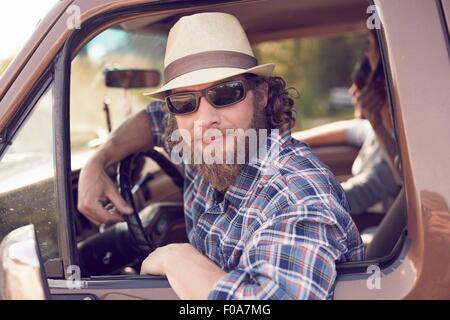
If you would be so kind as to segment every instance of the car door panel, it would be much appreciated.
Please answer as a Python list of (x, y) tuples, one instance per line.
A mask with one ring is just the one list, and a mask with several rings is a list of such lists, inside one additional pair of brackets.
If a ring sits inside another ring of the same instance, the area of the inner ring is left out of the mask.
[[(115, 276), (113, 277), (94, 277), (90, 279), (81, 279), (78, 283), (65, 280), (48, 280), (51, 294), (57, 297), (60, 295), (75, 295), (81, 298), (84, 296), (92, 296), (97, 299), (104, 300), (169, 300), (179, 299), (171, 287), (166, 277), (152, 276)], [(79, 285), (79, 288), (73, 288), (74, 285)]]

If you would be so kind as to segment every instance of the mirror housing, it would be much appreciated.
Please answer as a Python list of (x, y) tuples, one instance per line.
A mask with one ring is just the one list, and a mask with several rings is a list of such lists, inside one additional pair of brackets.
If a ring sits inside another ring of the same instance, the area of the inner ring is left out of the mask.
[(159, 85), (161, 76), (159, 70), (132, 69), (107, 69), (104, 71), (105, 75), (105, 86), (112, 88), (120, 88), (129, 89), (140, 88), (155, 87)]
[(5, 300), (43, 300), (49, 297), (49, 291), (42, 267), (40, 253), (35, 234), (35, 230), (33, 225), (28, 225), (11, 231), (2, 241), (0, 245), (0, 299)]

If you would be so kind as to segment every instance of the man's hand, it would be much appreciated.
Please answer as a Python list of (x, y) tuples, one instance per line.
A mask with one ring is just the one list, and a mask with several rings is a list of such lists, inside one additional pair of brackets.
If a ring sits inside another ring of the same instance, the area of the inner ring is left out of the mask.
[(144, 274), (157, 275), (165, 276), (166, 274), (167, 259), (171, 257), (178, 248), (179, 244), (170, 244), (163, 247), (159, 247), (149, 254), (149, 256), (142, 262), (140, 274)]
[(199, 255), (201, 255), (191, 244), (187, 243), (174, 243), (165, 246), (156, 248), (143, 262), (141, 266), (141, 274), (162, 275), (167, 275), (166, 273), (168, 270), (168, 265), (173, 263), (177, 264), (181, 258), (185, 258), (189, 259)]
[(172, 288), (181, 299), (206, 299), (216, 282), (225, 275), (225, 272), (209, 259), (187, 242), (182, 244), (172, 244), (158, 248), (147, 257), (142, 264), (141, 269), (141, 274), (147, 274), (167, 276), (169, 282)]
[[(92, 158), (81, 171), (78, 186), (78, 210), (88, 218), (92, 222), (96, 224), (106, 223), (107, 224), (123, 221), (121, 214), (128, 214), (132, 213), (132, 209), (127, 205), (125, 201), (120, 195), (114, 184), (105, 172), (102, 163), (95, 158)], [(108, 211), (102, 204), (107, 202), (109, 201), (113, 204)]]
[[(116, 163), (128, 155), (145, 150), (149, 150), (154, 147), (149, 118), (144, 109), (128, 119), (117, 128), (112, 133), (105, 143), (88, 162), (81, 171), (78, 188), (78, 210), (94, 223), (98, 224), (103, 223), (114, 223), (122, 220), (122, 214), (128, 214), (132, 213), (132, 209), (128, 207), (125, 201), (120, 195), (112, 181), (105, 172), (105, 168), (114, 163)], [(111, 202), (109, 210), (101, 205)]]

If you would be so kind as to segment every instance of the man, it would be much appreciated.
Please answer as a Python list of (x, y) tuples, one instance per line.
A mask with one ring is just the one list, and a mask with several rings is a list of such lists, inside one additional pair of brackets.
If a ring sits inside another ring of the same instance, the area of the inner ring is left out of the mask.
[[(173, 244), (154, 250), (142, 264), (141, 273), (165, 275), (179, 297), (186, 299), (332, 299), (337, 263), (362, 260), (363, 248), (359, 234), (348, 213), (348, 206), (343, 191), (332, 174), (310, 151), (306, 145), (291, 138), (290, 129), (293, 125), (293, 100), (288, 96), (284, 81), (278, 77), (271, 77), (274, 64), (258, 65), (242, 27), (235, 17), (221, 13), (203, 13), (181, 18), (173, 27), (169, 34), (165, 59), (165, 86), (149, 95), (166, 101), (165, 105), (157, 102), (151, 103), (147, 109), (122, 124), (82, 170), (79, 185), (79, 210), (95, 223), (121, 221), (121, 215), (131, 212), (104, 172), (105, 168), (129, 154), (151, 148), (156, 145), (165, 146), (173, 160), (182, 151), (185, 175), (184, 198), (186, 222), (189, 244)], [(228, 133), (241, 130), (270, 131), (266, 138), (258, 136), (257, 141), (266, 146), (251, 153), (253, 138), (241, 148), (232, 142), (243, 142), (242, 137)], [(194, 159), (234, 154), (235, 162), (200, 163)], [(98, 201), (108, 199), (115, 204), (118, 212), (107, 212)], [(241, 152), (246, 152), (243, 163), (236, 160)], [(197, 134), (203, 130), (215, 133)]]

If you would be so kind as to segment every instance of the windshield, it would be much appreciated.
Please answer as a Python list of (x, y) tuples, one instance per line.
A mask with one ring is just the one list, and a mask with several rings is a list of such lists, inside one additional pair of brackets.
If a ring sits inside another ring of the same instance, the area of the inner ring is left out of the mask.
[[(78, 54), (72, 63), (71, 80), (71, 130), (72, 162), (84, 162), (83, 154), (101, 144), (107, 136), (110, 129), (116, 128), (128, 117), (142, 109), (149, 103), (149, 98), (142, 95), (150, 88), (135, 89), (110, 88), (105, 85), (105, 70), (112, 69), (137, 69), (156, 70), (161, 73), (163, 69), (163, 62), (166, 43), (166, 35), (157, 33), (153, 34), (126, 31), (118, 29), (108, 29), (100, 34), (88, 43)], [(76, 167), (76, 163), (72, 163), (72, 168)], [(108, 128), (108, 121), (112, 127)], [(104, 109), (107, 103), (107, 110)]]

